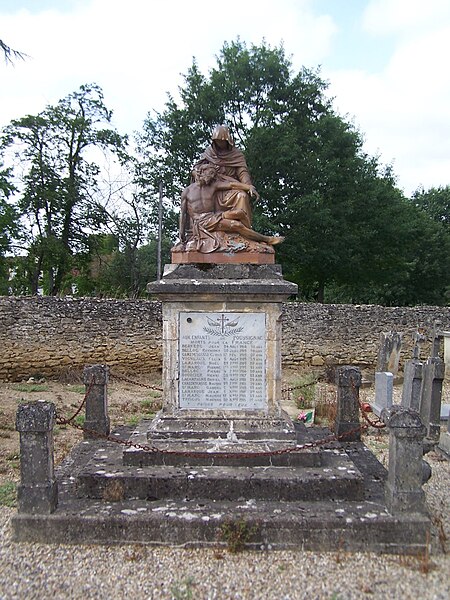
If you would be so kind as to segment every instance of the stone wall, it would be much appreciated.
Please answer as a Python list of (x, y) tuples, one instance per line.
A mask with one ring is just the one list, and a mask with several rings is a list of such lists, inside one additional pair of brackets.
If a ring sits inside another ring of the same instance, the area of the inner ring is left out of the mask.
[[(376, 365), (381, 333), (392, 331), (400, 332), (403, 337), (400, 364), (400, 371), (406, 359), (412, 358), (413, 335), (419, 326), (425, 335), (431, 336), (434, 322), (438, 320), (442, 322), (442, 329), (450, 329), (450, 307), (432, 307), (428, 306), (410, 307), (386, 307), (374, 305), (288, 303), (284, 305), (283, 336), (283, 362), (285, 367), (351, 364), (374, 371)], [(426, 357), (430, 349), (430, 343), (425, 343), (421, 350), (421, 356)]]
[[(84, 299), (40, 297), (0, 297), (0, 380), (19, 380), (36, 375), (55, 376), (69, 369), (80, 369), (86, 364), (105, 363), (110, 365), (113, 371), (132, 374), (152, 371), (161, 368), (161, 311), (159, 302), (143, 300)], [(283, 361), (286, 368), (311, 367), (324, 368), (328, 365), (351, 364), (373, 370), (376, 364), (380, 333), (394, 330), (403, 333), (404, 337), (401, 365), (411, 354), (411, 336), (418, 325), (429, 334), (436, 319), (440, 319), (444, 329), (450, 330), (450, 308), (431, 307), (391, 308), (377, 306), (329, 305), (298, 303), (287, 303), (284, 307), (283, 332)]]
[(161, 308), (158, 302), (129, 300), (56, 298), (50, 297), (0, 297), (0, 380), (19, 380), (37, 374), (48, 376), (56, 375), (69, 369), (82, 369), (85, 364), (105, 363), (122, 372), (143, 372), (159, 369), (162, 360), (161, 343)]

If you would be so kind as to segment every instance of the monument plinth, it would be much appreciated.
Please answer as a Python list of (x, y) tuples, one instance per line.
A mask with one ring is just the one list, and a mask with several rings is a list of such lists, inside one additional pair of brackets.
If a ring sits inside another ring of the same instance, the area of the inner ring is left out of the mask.
[(243, 435), (252, 438), (266, 439), (271, 434), (275, 438), (294, 431), (292, 423), (281, 407), (281, 322), (282, 302), (297, 292), (297, 285), (283, 280), (280, 265), (223, 264), (219, 265), (197, 264), (167, 265), (163, 279), (148, 285), (147, 291), (162, 300), (163, 320), (163, 409), (149, 431), (149, 437), (175, 437), (185, 435), (187, 431), (198, 431), (200, 437)]
[(283, 237), (262, 234), (252, 228), (252, 200), (260, 199), (251, 179), (243, 153), (236, 148), (227, 127), (219, 126), (213, 131), (212, 142), (192, 169), (192, 182), (181, 194), (179, 241), (172, 249), (172, 264), (167, 266), (162, 280), (148, 284), (147, 291), (162, 300), (163, 320), (163, 409), (150, 427), (148, 434), (149, 439), (168, 438), (195, 439), (224, 438), (233, 443), (247, 439), (283, 439), (294, 436), (294, 426), (281, 407), (281, 303), (297, 291), (297, 285), (284, 281), (279, 265), (275, 265), (275, 246), (283, 241)]

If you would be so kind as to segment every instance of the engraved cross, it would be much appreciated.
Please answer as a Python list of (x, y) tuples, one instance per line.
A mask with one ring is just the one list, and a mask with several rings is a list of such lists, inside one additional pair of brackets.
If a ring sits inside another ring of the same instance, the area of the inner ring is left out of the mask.
[(221, 333), (223, 334), (225, 330), (224, 329), (227, 320), (228, 321), (229, 321), (229, 317), (228, 319), (223, 313), (220, 317), (216, 319), (221, 323)]

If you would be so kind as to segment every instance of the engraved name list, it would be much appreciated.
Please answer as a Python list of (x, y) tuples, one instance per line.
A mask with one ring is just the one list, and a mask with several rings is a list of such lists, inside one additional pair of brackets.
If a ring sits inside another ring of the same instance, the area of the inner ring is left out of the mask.
[(233, 410), (257, 410), (266, 408), (265, 359), (266, 336), (265, 313), (218, 313), (182, 312), (179, 317), (179, 362), (180, 366), (179, 403), (180, 408), (192, 409)]

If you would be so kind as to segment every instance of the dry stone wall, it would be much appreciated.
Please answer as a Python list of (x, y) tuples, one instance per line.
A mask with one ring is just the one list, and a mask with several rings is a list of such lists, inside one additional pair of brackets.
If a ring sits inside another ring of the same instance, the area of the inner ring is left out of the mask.
[(18, 380), (36, 375), (54, 376), (69, 369), (80, 370), (87, 364), (105, 363), (120, 372), (147, 372), (159, 368), (162, 360), (161, 345), (161, 303), (148, 301), (101, 299), (78, 299), (43, 297), (0, 297), (0, 380)]
[[(285, 367), (311, 366), (324, 367), (331, 365), (353, 364), (361, 368), (374, 371), (377, 361), (381, 333), (395, 331), (402, 334), (402, 346), (400, 362), (400, 370), (406, 359), (412, 358), (413, 335), (419, 326), (426, 336), (431, 336), (435, 321), (441, 321), (441, 328), (446, 330), (450, 329), (450, 308), (425, 306), (415, 307), (386, 307), (374, 305), (288, 303), (284, 305), (283, 320), (283, 363)], [(428, 356), (431, 344), (425, 343), (421, 350), (421, 356)]]
[[(42, 297), (0, 297), (0, 380), (19, 380), (37, 375), (56, 376), (70, 369), (80, 370), (87, 364), (105, 363), (111, 366), (112, 371), (132, 374), (161, 369), (161, 307), (159, 302), (143, 300), (81, 299)], [(313, 366), (324, 370), (328, 365), (351, 364), (373, 370), (376, 363), (381, 332), (396, 331), (404, 334), (401, 366), (411, 355), (411, 337), (417, 326), (423, 327), (426, 333), (430, 333), (435, 319), (441, 319), (443, 329), (450, 330), (450, 308), (431, 307), (391, 308), (377, 306), (329, 305), (298, 303), (286, 303), (283, 312), (283, 363), (286, 368), (308, 368)]]

